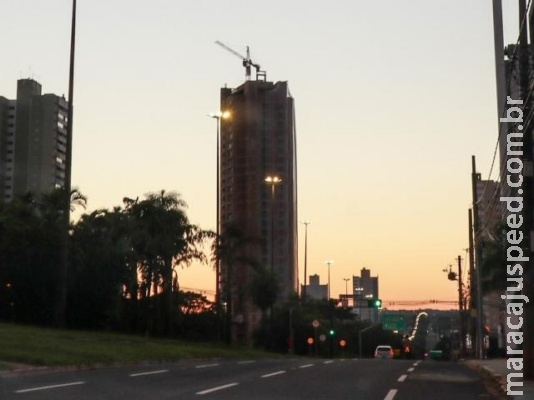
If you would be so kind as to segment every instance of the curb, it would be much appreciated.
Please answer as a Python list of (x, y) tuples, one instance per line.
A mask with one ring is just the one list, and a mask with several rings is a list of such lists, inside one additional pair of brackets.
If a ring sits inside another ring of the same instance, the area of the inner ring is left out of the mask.
[(508, 399), (514, 399), (514, 396), (507, 395), (507, 386), (506, 377), (504, 377), (489, 367), (485, 366), (472, 362), (467, 361), (465, 364), (471, 368), (475, 369), (481, 373), (485, 377), (492, 380), (493, 382), (497, 384), (498, 388), (500, 394)]

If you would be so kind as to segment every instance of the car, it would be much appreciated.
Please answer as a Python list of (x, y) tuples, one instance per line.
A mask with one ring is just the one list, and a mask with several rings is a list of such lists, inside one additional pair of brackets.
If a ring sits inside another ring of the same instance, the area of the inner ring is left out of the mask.
[(375, 358), (386, 359), (393, 359), (394, 355), (394, 353), (392, 347), (388, 345), (380, 345), (376, 347), (374, 355)]

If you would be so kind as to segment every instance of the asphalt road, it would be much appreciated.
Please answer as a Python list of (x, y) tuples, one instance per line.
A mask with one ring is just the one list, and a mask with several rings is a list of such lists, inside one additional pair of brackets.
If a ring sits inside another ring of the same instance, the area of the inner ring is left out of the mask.
[(271, 400), (316, 399), (343, 400), (347, 399), (382, 400), (451, 400), (498, 399), (489, 395), (478, 373), (458, 363), (429, 361), (348, 359), (344, 360), (295, 359), (289, 360), (227, 361), (189, 361), (180, 363), (151, 365), (78, 371), (65, 371), (12, 374), (4, 374), (0, 379), (0, 399), (41, 400), (45, 399), (62, 400), (108, 399), (147, 400), (185, 399), (212, 400), (230, 399), (235, 400)]

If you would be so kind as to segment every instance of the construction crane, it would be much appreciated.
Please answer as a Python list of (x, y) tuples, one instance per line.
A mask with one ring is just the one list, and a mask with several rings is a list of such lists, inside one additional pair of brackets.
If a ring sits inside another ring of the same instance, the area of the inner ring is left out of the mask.
[(246, 57), (219, 41), (215, 41), (215, 43), (231, 53), (238, 57), (242, 60), (242, 64), (245, 68), (245, 79), (248, 81), (251, 77), (251, 67), (254, 67), (256, 70), (256, 80), (266, 81), (266, 72), (261, 70), (260, 65), (255, 63), (250, 59), (250, 55), (249, 46), (246, 47)]

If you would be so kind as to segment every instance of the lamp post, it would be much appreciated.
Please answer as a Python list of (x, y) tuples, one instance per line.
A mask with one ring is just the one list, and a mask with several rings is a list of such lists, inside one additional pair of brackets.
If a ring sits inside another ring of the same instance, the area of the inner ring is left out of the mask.
[(65, 174), (63, 187), (64, 193), (64, 205), (63, 214), (64, 232), (62, 233), (61, 244), (59, 280), (58, 300), (57, 300), (55, 320), (57, 327), (63, 328), (65, 325), (66, 311), (68, 270), (69, 248), (70, 216), (71, 175), (72, 167), (73, 108), (74, 78), (75, 56), (76, 22), (76, 0), (72, 0), (72, 7), (71, 28), (70, 49), (70, 55), (68, 93), (67, 126), (66, 148), (65, 155)]
[(275, 237), (274, 232), (275, 206), (275, 191), (276, 185), (282, 182), (281, 178), (275, 175), (270, 175), (265, 178), (265, 182), (271, 186), (271, 244), (270, 267), (272, 272), (274, 269), (274, 243)]
[(304, 247), (305, 245), (304, 252), (304, 283), (302, 291), (302, 301), (305, 301), (306, 295), (307, 274), (307, 236), (308, 226), (311, 222), (309, 221), (305, 221), (301, 223), (305, 225), (305, 242)]
[(210, 117), (216, 119), (216, 243), (217, 245), (215, 254), (216, 260), (215, 259), (216, 279), (216, 289), (215, 300), (217, 313), (220, 317), (221, 306), (220, 308), (220, 283), (221, 279), (220, 277), (221, 273), (220, 268), (219, 251), (218, 247), (220, 234), (220, 120), (230, 117), (228, 112), (219, 112), (217, 113), (211, 113), (207, 115)]
[(345, 296), (345, 307), (348, 307), (348, 281), (350, 281), (350, 278), (343, 278), (343, 279), (345, 282), (345, 287), (346, 291)]
[(327, 260), (323, 263), (328, 265), (328, 290), (327, 299), (330, 300), (330, 266), (335, 262), (332, 260)]

